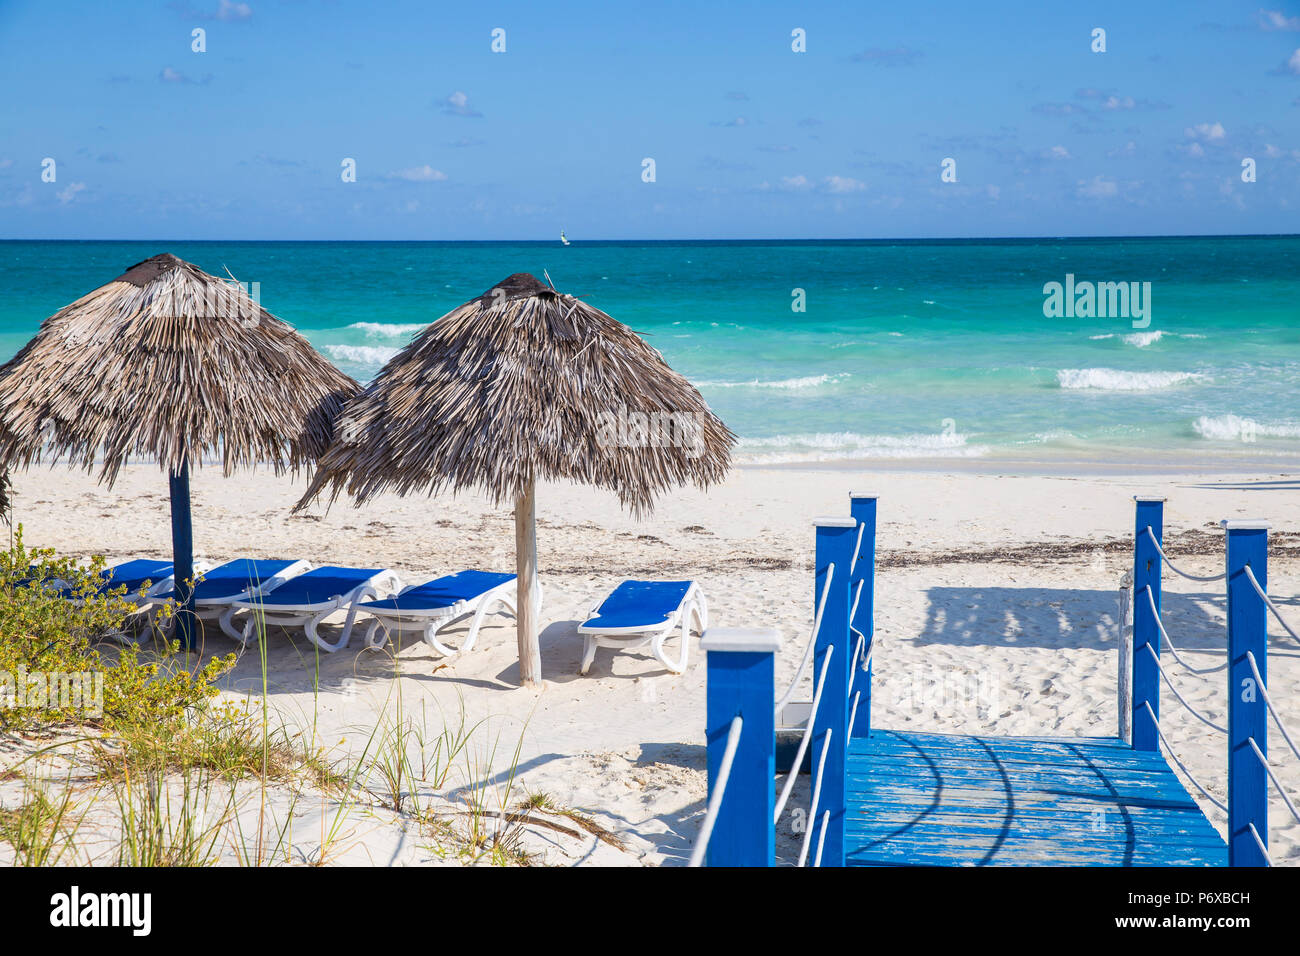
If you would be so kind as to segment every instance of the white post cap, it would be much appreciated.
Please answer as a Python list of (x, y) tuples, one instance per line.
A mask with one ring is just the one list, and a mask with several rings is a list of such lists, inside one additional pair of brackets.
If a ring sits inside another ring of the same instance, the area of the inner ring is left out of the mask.
[(1166, 496), (1140, 495), (1132, 495), (1134, 502), (1164, 502), (1168, 500)]
[(701, 648), (707, 652), (743, 652), (774, 653), (780, 648), (781, 634), (776, 628), (721, 628), (716, 627), (707, 629), (701, 639)]
[(1268, 530), (1270, 526), (1269, 522), (1265, 519), (1222, 519), (1219, 524), (1226, 530)]
[(850, 528), (854, 528), (858, 526), (858, 522), (853, 518), (849, 516), (819, 516), (814, 519), (813, 523), (815, 527)]

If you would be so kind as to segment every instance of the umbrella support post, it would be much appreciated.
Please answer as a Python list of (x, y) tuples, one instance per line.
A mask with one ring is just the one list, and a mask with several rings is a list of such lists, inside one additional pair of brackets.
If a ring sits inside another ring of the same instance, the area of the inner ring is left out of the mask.
[(539, 610), (537, 570), (535, 511), (535, 485), (530, 485), (525, 493), (515, 501), (515, 528), (517, 591), (516, 617), (521, 686), (538, 687), (541, 681), (541, 666), (538, 628)]
[(173, 554), (173, 569), (177, 599), (176, 618), (177, 626), (176, 635), (183, 649), (190, 650), (195, 649), (193, 581), (194, 577), (191, 510), (188, 461), (185, 461), (180, 470), (169, 475)]

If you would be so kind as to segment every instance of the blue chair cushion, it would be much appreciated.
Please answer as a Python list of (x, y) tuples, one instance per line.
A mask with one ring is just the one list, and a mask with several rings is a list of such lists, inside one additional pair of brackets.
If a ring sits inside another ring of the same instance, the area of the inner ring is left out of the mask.
[(334, 566), (323, 566), (290, 579), (284, 584), (265, 596), (253, 599), (257, 604), (269, 607), (280, 606), (308, 606), (326, 603), (337, 597), (346, 595), (383, 571), (385, 569), (362, 569)]
[(473, 600), (490, 590), (515, 579), (516, 575), (508, 573), (467, 570), (444, 576), (406, 590), (395, 598), (361, 603), (360, 607), (372, 610), (404, 612), (435, 611), (454, 606), (457, 602)]
[[(137, 559), (125, 562), (104, 570), (101, 574), (104, 583), (98, 589), (100, 594), (126, 585), (126, 596), (130, 597), (139, 593), (147, 583), (151, 585), (159, 583), (172, 575), (172, 562), (152, 559)], [(64, 589), (59, 592), (64, 597), (73, 597), (73, 592), (69, 589)]]
[(692, 581), (629, 581), (621, 582), (601, 604), (590, 618), (581, 625), (585, 628), (598, 629), (626, 629), (639, 628), (651, 629), (664, 625), (681, 606)]
[[(218, 601), (235, 597), (270, 580), (297, 561), (292, 560), (272, 559), (236, 559), (203, 573), (203, 578), (195, 589), (195, 600), (200, 602), (209, 601)], [(160, 597), (173, 600), (177, 595), (173, 589)]]

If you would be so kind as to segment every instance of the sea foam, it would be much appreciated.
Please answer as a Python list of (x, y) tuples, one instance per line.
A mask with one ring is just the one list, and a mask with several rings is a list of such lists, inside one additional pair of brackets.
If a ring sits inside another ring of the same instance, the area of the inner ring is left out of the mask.
[(1244, 440), (1251, 436), (1260, 437), (1291, 438), (1300, 437), (1300, 425), (1289, 423), (1273, 423), (1259, 422), (1252, 419), (1231, 414), (1216, 416), (1200, 416), (1192, 422), (1193, 429), (1200, 437), (1211, 440), (1226, 441)]
[(700, 381), (693, 383), (699, 388), (755, 388), (797, 390), (809, 389), (840, 381), (849, 377), (849, 373), (840, 373), (835, 375), (825, 374), (778, 380), (755, 380), (740, 382), (714, 381)]
[(1114, 391), (1142, 391), (1160, 389), (1187, 383), (1206, 380), (1206, 376), (1200, 373), (1160, 371), (1130, 371), (1105, 368), (1089, 368), (1085, 369), (1062, 369), (1056, 373), (1059, 386), (1063, 389), (1090, 389)]
[(401, 351), (394, 347), (361, 345), (331, 344), (323, 347), (334, 359), (370, 366), (382, 366)]
[(427, 326), (417, 323), (394, 323), (356, 322), (347, 326), (347, 328), (363, 332), (369, 338), (376, 339), (393, 338), (411, 335), (422, 330)]
[(987, 447), (968, 444), (967, 436), (954, 433), (892, 435), (866, 435), (849, 432), (782, 435), (762, 438), (742, 438), (737, 449), (739, 459), (752, 464), (769, 464), (877, 458), (949, 457), (978, 457), (987, 453)]

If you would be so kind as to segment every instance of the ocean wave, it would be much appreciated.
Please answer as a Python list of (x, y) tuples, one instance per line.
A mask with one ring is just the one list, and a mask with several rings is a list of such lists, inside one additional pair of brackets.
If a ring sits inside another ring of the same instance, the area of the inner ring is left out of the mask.
[(771, 381), (757, 380), (742, 382), (710, 381), (700, 381), (693, 383), (700, 388), (756, 388), (794, 390), (803, 390), (837, 382), (849, 377), (849, 373), (840, 373), (835, 375), (827, 374)]
[(1249, 436), (1259, 437), (1300, 438), (1300, 424), (1259, 422), (1252, 419), (1231, 414), (1216, 416), (1199, 416), (1192, 424), (1193, 430), (1202, 438), (1220, 441), (1236, 441), (1249, 440)]
[(382, 366), (401, 351), (395, 347), (380, 346), (332, 344), (323, 346), (332, 358), (338, 360), (369, 366)]
[(347, 326), (347, 328), (363, 332), (368, 338), (377, 339), (409, 336), (422, 330), (427, 326), (419, 323), (392, 323), (356, 322)]
[(742, 438), (737, 448), (738, 460), (751, 464), (771, 464), (876, 458), (980, 457), (988, 452), (987, 447), (968, 444), (967, 436), (955, 433), (892, 435), (865, 435), (849, 432), (784, 435), (764, 438)]
[(1162, 330), (1153, 330), (1120, 335), (1116, 333), (1106, 333), (1090, 335), (1088, 339), (1096, 341), (1119, 338), (1123, 343), (1140, 348), (1145, 348), (1167, 337), (1183, 339), (1203, 339), (1207, 337), (1203, 334), (1195, 333), (1173, 333)]
[(1164, 337), (1165, 332), (1160, 330), (1145, 332), (1136, 332), (1131, 334), (1123, 335), (1121, 338), (1124, 343), (1137, 347), (1142, 348), (1146, 347), (1157, 342)]
[(1105, 368), (1089, 368), (1085, 369), (1063, 369), (1056, 372), (1059, 387), (1065, 389), (1090, 389), (1114, 391), (1142, 391), (1160, 389), (1187, 383), (1203, 381), (1208, 377), (1201, 373), (1160, 371), (1129, 371)]

